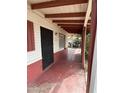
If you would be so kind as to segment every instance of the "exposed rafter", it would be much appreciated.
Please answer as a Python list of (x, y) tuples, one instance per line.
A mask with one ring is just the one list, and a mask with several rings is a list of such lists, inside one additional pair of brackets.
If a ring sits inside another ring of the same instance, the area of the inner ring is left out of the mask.
[(70, 17), (85, 17), (86, 13), (87, 12), (78, 12), (76, 13), (64, 13), (52, 14), (45, 14), (45, 17), (48, 18), (57, 18)]
[(72, 26), (72, 27), (61, 26), (62, 28), (73, 29), (82, 29), (84, 27), (80, 26), (74, 26), (76, 27)]
[(60, 23), (84, 23), (84, 20), (53, 20), (53, 22)]
[(74, 28), (72, 27), (68, 28), (62, 27), (64, 30), (69, 31), (82, 31), (82, 28)]
[[(84, 20), (53, 20), (53, 22), (58, 23), (84, 23)], [(91, 20), (88, 20), (88, 23), (91, 23)]]
[(49, 1), (35, 4), (32, 4), (31, 7), (33, 9), (37, 9), (46, 8), (55, 7), (67, 5), (80, 4), (84, 3), (88, 3), (88, 0), (57, 0), (53, 1)]
[(81, 34), (82, 32), (82, 30), (70, 29), (64, 29), (69, 33), (76, 33)]
[(82, 27), (84, 25), (82, 24), (58, 24), (59, 26), (66, 27)]

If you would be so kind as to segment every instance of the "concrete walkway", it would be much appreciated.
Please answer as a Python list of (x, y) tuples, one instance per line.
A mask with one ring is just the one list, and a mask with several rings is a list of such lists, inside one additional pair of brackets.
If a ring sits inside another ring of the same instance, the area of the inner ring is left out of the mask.
[(38, 78), (34, 84), (31, 85), (33, 86), (28, 86), (28, 93), (86, 93), (86, 84), (85, 80), (84, 71), (82, 68), (82, 66), (80, 60), (80, 49), (68, 49), (68, 53), (67, 58), (60, 61), (56, 63), (49, 69)]

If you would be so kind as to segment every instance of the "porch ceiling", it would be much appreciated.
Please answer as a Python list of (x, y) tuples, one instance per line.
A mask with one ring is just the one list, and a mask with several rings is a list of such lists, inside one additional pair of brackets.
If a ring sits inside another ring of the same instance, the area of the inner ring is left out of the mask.
[[(82, 31), (83, 26), (86, 14), (88, 4), (88, 0), (28, 0), (28, 1), (31, 5), (32, 10), (35, 10), (44, 14), (46, 18), (53, 20), (54, 23), (58, 24), (58, 26), (59, 26), (65, 30), (70, 33), (81, 33)], [(75, 26), (76, 24), (76, 28)]]

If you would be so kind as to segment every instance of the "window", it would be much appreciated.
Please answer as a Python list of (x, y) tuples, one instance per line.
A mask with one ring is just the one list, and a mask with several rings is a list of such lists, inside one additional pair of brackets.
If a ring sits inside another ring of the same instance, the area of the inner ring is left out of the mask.
[(59, 48), (65, 48), (65, 35), (64, 35), (60, 33), (59, 34)]
[(27, 21), (27, 51), (31, 51), (35, 50), (35, 46), (34, 37), (34, 31), (33, 22), (29, 21)]

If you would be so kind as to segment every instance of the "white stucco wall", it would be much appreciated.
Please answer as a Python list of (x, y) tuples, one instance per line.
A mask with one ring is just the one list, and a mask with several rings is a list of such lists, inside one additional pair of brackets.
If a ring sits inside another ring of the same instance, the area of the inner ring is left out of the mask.
[[(53, 41), (54, 53), (63, 49), (59, 49), (59, 37), (59, 33), (61, 33), (65, 35), (68, 33), (61, 28), (55, 24), (53, 23), (52, 22), (50, 19), (46, 19), (43, 14), (40, 13), (36, 11), (33, 11), (31, 10), (29, 5), (28, 4), (27, 16), (27, 20), (29, 20), (33, 22), (34, 26), (34, 31), (35, 37), (34, 35), (35, 39), (35, 50), (27, 53), (27, 59), (28, 65), (32, 63), (38, 61), (36, 60), (42, 59), (41, 49), (41, 45), (40, 38), (41, 40), (40, 35), (40, 26), (44, 27), (53, 31)], [(58, 33), (56, 36), (55, 33), (56, 32)]]

